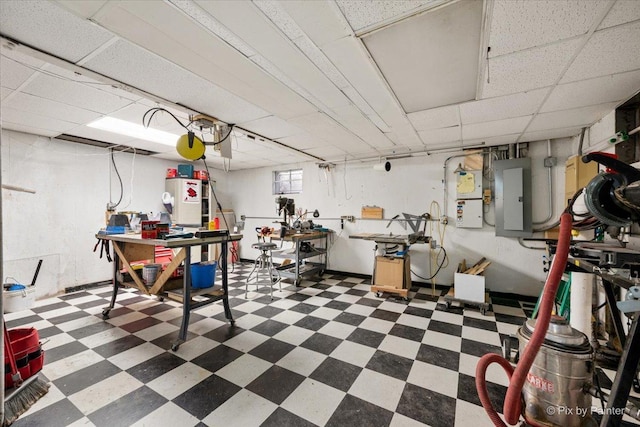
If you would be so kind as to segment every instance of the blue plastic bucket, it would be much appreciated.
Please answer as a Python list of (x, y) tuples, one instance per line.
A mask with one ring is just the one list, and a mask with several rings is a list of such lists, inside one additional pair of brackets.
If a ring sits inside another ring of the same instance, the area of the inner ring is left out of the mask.
[(214, 286), (217, 264), (216, 260), (211, 262), (201, 263), (197, 263), (191, 264), (191, 280), (192, 288), (208, 288)]

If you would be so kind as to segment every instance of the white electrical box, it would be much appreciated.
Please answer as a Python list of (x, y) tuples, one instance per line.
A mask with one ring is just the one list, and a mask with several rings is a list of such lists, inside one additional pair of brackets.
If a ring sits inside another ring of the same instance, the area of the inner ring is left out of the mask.
[(456, 226), (460, 228), (482, 228), (483, 224), (483, 203), (482, 199), (472, 199), (470, 200), (457, 200), (456, 207)]
[(456, 199), (482, 199), (482, 194), (483, 176), (481, 170), (474, 170), (472, 171), (463, 171), (456, 174)]
[(202, 226), (202, 183), (199, 179), (183, 178), (168, 178), (165, 182), (165, 190), (173, 197), (173, 205), (171, 215), (172, 222), (177, 225), (186, 226)]

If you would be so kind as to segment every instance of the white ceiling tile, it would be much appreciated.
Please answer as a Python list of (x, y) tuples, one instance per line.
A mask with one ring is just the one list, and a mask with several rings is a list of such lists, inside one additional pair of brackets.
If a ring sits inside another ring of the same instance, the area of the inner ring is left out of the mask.
[(87, 19), (93, 16), (108, 0), (94, 0), (88, 1), (66, 0), (54, 0), (55, 2), (77, 15)]
[(590, 125), (599, 120), (615, 108), (616, 103), (607, 103), (603, 104), (591, 106), (568, 110), (558, 111), (538, 114), (527, 129), (527, 132), (531, 132), (548, 129), (555, 129), (580, 126), (585, 126)]
[(454, 3), (430, 12), (419, 15), (367, 35), (362, 40), (406, 113), (409, 113), (475, 99), (478, 76), (478, 60), (482, 22), (483, 2), (475, 1)]
[(342, 147), (346, 152), (358, 152), (361, 150), (371, 148), (366, 143), (340, 125), (323, 113), (314, 113), (309, 115), (297, 117), (289, 120), (289, 122), (311, 133), (321, 135), (322, 139), (330, 141), (335, 145)]
[(167, 0), (181, 10), (197, 22), (198, 22), (209, 31), (221, 38), (232, 46), (244, 55), (248, 57), (255, 55), (255, 52), (243, 41), (208, 13), (202, 9), (199, 5), (191, 0)]
[(553, 129), (530, 132), (526, 132), (519, 138), (519, 142), (525, 142), (540, 141), (550, 139), (554, 139), (579, 135), (581, 131), (581, 127), (569, 127), (567, 128)]
[(469, 139), (463, 140), (463, 146), (467, 147), (480, 145), (487, 146), (491, 146), (509, 144), (516, 142), (520, 133), (514, 133), (516, 134), (502, 135), (491, 137), (482, 138), (474, 139)]
[(48, 137), (53, 137), (57, 136), (61, 133), (55, 130), (46, 129), (34, 126), (31, 124), (26, 124), (14, 123), (7, 121), (3, 118), (3, 119), (0, 123), (0, 127), (4, 130), (9, 130), (26, 133)]
[(16, 93), (10, 100), (3, 105), (28, 114), (35, 114), (68, 122), (78, 124), (82, 124), (99, 118), (102, 114), (58, 102), (52, 100), (23, 93)]
[(600, 13), (609, 1), (603, 0), (565, 0), (561, 1), (553, 0), (498, 0), (494, 2), (489, 44), (491, 48), (490, 57), (500, 56), (536, 46), (540, 46), (587, 33)]
[(444, 2), (437, 0), (417, 0), (407, 1), (385, 0), (377, 1), (373, 2), (364, 0), (336, 0), (336, 2), (353, 29), (357, 31), (374, 25), (395, 18), (412, 14), (427, 7), (439, 4)]
[(579, 39), (574, 39), (555, 44), (523, 51), (490, 59), (488, 63), (488, 77), (489, 83), (487, 83), (487, 73), (485, 73), (485, 79), (483, 83), (483, 98), (493, 97), (527, 91), (552, 85), (557, 81), (562, 71), (566, 66), (580, 43)]
[(239, 52), (196, 22), (189, 16), (176, 12), (175, 6), (162, 2), (109, 2), (93, 17), (97, 22), (116, 34), (174, 63), (246, 100), (250, 100), (253, 104), (282, 118), (286, 119), (295, 115), (308, 113), (314, 110), (313, 106), (303, 98), (270, 76)]
[[(311, 2), (304, 0), (289, 1), (279, 2), (279, 4), (304, 32), (317, 46), (321, 46), (330, 41), (336, 40), (351, 34), (351, 29), (345, 19), (337, 16), (337, 10), (328, 2), (321, 2), (319, 1)], [(264, 2), (257, 2), (259, 7)]]
[(366, 117), (356, 108), (352, 105), (350, 105), (345, 107), (334, 109), (340, 123), (356, 135), (373, 147), (379, 148), (392, 147), (396, 145), (390, 140)]
[(37, 128), (59, 133), (62, 133), (77, 126), (77, 124), (32, 113), (27, 115), (22, 111), (2, 104), (2, 122), (4, 128), (4, 123), (10, 123), (29, 127), (30, 126)]
[(12, 90), (4, 87), (0, 87), (0, 100), (3, 100), (14, 91)]
[(525, 116), (521, 117), (507, 119), (488, 122), (465, 125), (462, 128), (463, 141), (485, 138), (504, 135), (508, 135), (522, 132), (530, 121), (532, 116)]
[(303, 132), (303, 133), (282, 138), (278, 138), (277, 141), (282, 143), (293, 148), (301, 150), (305, 150), (310, 148), (314, 148), (321, 147), (327, 144), (327, 142), (307, 132)]
[[(126, 41), (119, 41), (94, 58), (87, 62), (86, 66), (91, 69), (174, 102), (189, 106), (194, 109), (229, 123), (237, 123), (243, 121), (247, 121), (266, 116), (267, 112), (215, 85), (165, 60)], [(136, 64), (136, 68), (130, 68), (132, 63)]]
[(457, 141), (459, 142), (461, 139), (461, 130), (459, 126), (450, 127), (439, 129), (434, 129), (417, 132), (425, 145), (432, 146), (435, 144), (446, 143)]
[(334, 85), (341, 89), (349, 87), (349, 83), (337, 69), (327, 58), (323, 52), (319, 48), (319, 47), (306, 37), (302, 37), (293, 41), (296, 45), (308, 59), (314, 63), (320, 70), (323, 73), (332, 81)]
[[(199, 2), (201, 7), (217, 18), (223, 24), (241, 38), (255, 50), (288, 77), (309, 92), (322, 103), (330, 108), (340, 107), (348, 104), (348, 99), (335, 86), (296, 46), (293, 42), (283, 35), (281, 31), (251, 2), (222, 2)], [(282, 22), (288, 15), (282, 12), (278, 19)], [(289, 24), (289, 28), (296, 27), (292, 20)], [(280, 9), (271, 7), (271, 11)]]
[(274, 116), (270, 116), (247, 122), (240, 123), (239, 126), (248, 130), (264, 136), (267, 136), (271, 139), (281, 138), (302, 133), (302, 129), (289, 123), (286, 121)]
[(640, 70), (611, 75), (559, 85), (554, 88), (540, 111), (545, 112), (555, 111), (616, 101), (623, 101), (629, 99), (640, 90)]
[(560, 83), (563, 83), (616, 73), (640, 69), (640, 55), (632, 53), (640, 51), (640, 20), (636, 22), (595, 32), (564, 75)]
[(323, 51), (349, 82), (389, 127), (406, 124), (407, 120), (397, 102), (390, 93), (377, 71), (371, 63), (360, 41), (351, 37), (346, 37), (334, 42), (329, 43), (322, 47)]
[(384, 132), (386, 136), (398, 146), (414, 146), (423, 144), (417, 133), (411, 124), (407, 123), (408, 124), (402, 126), (398, 125), (393, 127), (391, 131), (387, 132)]
[(431, 150), (435, 150), (456, 149), (462, 149), (462, 143), (459, 141), (452, 141), (454, 142), (442, 143), (438, 143), (428, 144), (426, 147), (428, 151)]
[(334, 159), (343, 157), (348, 155), (350, 153), (341, 147), (337, 147), (332, 145), (328, 145), (322, 146), (324, 147), (313, 148), (305, 150), (309, 154), (320, 157), (326, 159)]
[(375, 126), (379, 129), (384, 132), (388, 132), (391, 130), (388, 124), (380, 117), (360, 94), (356, 89), (351, 86), (349, 86), (342, 89), (345, 94), (358, 109), (369, 118)]
[[(36, 72), (36, 71), (9, 58), (2, 56), (0, 59), (0, 83), (3, 88), (16, 89), (32, 75)], [(2, 48), (2, 54), (5, 54), (6, 50)]]
[(467, 124), (504, 119), (528, 115), (536, 113), (545, 97), (550, 92), (548, 88), (534, 90), (500, 97), (486, 99), (460, 104), (460, 115), (462, 124)]
[(74, 15), (54, 3), (42, 1), (32, 1), (2, 0), (2, 14), (0, 14), (0, 27), (4, 35), (75, 63), (113, 37), (110, 33), (91, 22)]
[(252, 2), (259, 10), (271, 20), (273, 24), (277, 26), (289, 39), (293, 40), (303, 36), (304, 34), (300, 28), (282, 7), (281, 3), (273, 0), (261, 0), (261, 1)]
[(421, 131), (426, 130), (442, 128), (460, 125), (460, 116), (459, 107), (456, 105), (450, 106), (440, 107), (408, 114), (407, 116), (417, 131)]
[(74, 106), (96, 112), (106, 114), (119, 109), (133, 102), (128, 99), (124, 99), (110, 94), (97, 88), (57, 78), (44, 74), (40, 74), (33, 80), (28, 83), (23, 90), (26, 93), (44, 98), (55, 100), (62, 103)]
[[(141, 103), (134, 103), (108, 115), (111, 117), (142, 125), (142, 120), (146, 112), (152, 108), (159, 107), (167, 110), (178, 118), (185, 125), (189, 123), (189, 116), (187, 113), (156, 104), (151, 107)], [(154, 129), (161, 130), (179, 135), (184, 134), (186, 131), (176, 120), (167, 113), (163, 111), (159, 111), (154, 114), (149, 125)], [(146, 121), (148, 121), (153, 112), (147, 115)]]
[(602, 22), (598, 28), (598, 30), (638, 20), (640, 20), (640, 3), (636, 0), (618, 0), (614, 5)]

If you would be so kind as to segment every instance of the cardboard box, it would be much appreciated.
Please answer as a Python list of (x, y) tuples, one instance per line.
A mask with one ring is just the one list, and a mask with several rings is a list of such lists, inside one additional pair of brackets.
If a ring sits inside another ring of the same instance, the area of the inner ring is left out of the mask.
[(379, 207), (375, 206), (363, 206), (361, 212), (361, 218), (370, 219), (383, 219), (383, 209)]
[(376, 256), (376, 267), (374, 283), (375, 286), (387, 286), (399, 289), (403, 289), (403, 280), (404, 260), (401, 258), (389, 258), (382, 256)]
[(473, 275), (461, 273), (455, 273), (454, 278), (454, 298), (468, 301), (484, 303), (485, 301), (485, 276)]

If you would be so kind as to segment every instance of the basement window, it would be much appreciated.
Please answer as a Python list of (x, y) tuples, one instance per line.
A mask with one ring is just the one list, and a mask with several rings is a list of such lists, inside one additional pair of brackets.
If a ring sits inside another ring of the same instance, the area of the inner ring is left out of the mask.
[(273, 195), (284, 194), (298, 194), (302, 193), (302, 189), (303, 169), (291, 169), (293, 170), (278, 171), (274, 171), (273, 176)]

